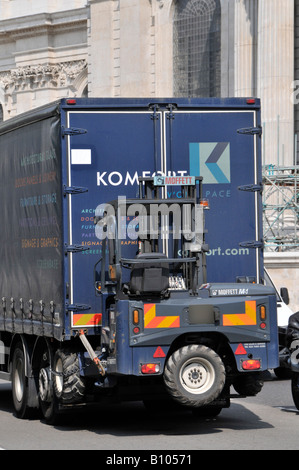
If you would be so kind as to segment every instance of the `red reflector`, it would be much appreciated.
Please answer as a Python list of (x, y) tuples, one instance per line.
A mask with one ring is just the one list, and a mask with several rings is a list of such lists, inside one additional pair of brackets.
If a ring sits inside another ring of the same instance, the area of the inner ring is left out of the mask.
[(260, 325), (261, 330), (262, 329), (265, 329), (267, 327), (266, 323), (262, 322)]
[(260, 360), (256, 360), (252, 359), (253, 360), (245, 360), (242, 362), (242, 366), (243, 370), (257, 370), (261, 368), (261, 365)]
[(151, 363), (146, 363), (148, 364), (144, 364), (141, 366), (141, 370), (142, 374), (155, 374), (159, 372), (160, 371), (160, 367), (159, 364)]
[(200, 201), (200, 205), (207, 209), (209, 209), (209, 201), (206, 199), (201, 199)]
[(237, 348), (235, 352), (235, 355), (243, 355), (247, 353), (247, 352), (242, 344), (240, 343)]
[(255, 104), (255, 99), (247, 99), (247, 104)]
[(66, 102), (68, 105), (72, 105), (76, 104), (76, 100), (74, 99), (67, 99)]
[(157, 348), (154, 354), (153, 355), (154, 358), (161, 358), (166, 357), (166, 355), (161, 347), (160, 346), (158, 347)]
[(140, 331), (139, 327), (134, 327), (133, 331), (135, 334), (139, 334), (140, 332)]

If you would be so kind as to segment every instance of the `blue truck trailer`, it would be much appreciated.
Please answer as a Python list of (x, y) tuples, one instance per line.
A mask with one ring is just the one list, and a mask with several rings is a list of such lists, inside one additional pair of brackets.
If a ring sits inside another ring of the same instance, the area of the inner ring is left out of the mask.
[(11, 380), (15, 415), (22, 419), (38, 409), (46, 421), (52, 424), (67, 408), (137, 399), (154, 408), (161, 402), (170, 401), (191, 409), (198, 414), (217, 414), (230, 404), (230, 397), (254, 395), (261, 390), (261, 372), (279, 366), (276, 299), (274, 289), (263, 284), (262, 185), (260, 150), (260, 102), (255, 99), (79, 99), (60, 100), (4, 122), (0, 127), (0, 211), (2, 219), (0, 251), (0, 379)]

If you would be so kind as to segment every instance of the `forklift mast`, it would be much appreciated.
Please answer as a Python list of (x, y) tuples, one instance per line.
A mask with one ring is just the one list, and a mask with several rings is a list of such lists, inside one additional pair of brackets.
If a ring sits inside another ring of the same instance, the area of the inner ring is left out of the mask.
[[(157, 176), (153, 178), (139, 178), (139, 198), (120, 198), (105, 205), (100, 216), (95, 218), (95, 223), (99, 225), (103, 232), (103, 254), (106, 250), (106, 243), (108, 243), (109, 261), (109, 278), (117, 284), (116, 292), (124, 289), (129, 296), (155, 295), (162, 296), (167, 296), (168, 289), (183, 290), (188, 290), (195, 296), (199, 285), (206, 283), (206, 271), (205, 254), (209, 249), (205, 243), (204, 210), (208, 208), (206, 202), (202, 200), (202, 177), (167, 177)], [(138, 251), (135, 258), (122, 258), (122, 249), (123, 233), (120, 228), (122, 219), (133, 216), (134, 233), (128, 236), (138, 237)], [(167, 185), (181, 185), (180, 198), (167, 198)], [(130, 284), (123, 284), (123, 269), (130, 269)], [(104, 265), (100, 273), (105, 274)], [(101, 262), (105, 263), (104, 255)]]

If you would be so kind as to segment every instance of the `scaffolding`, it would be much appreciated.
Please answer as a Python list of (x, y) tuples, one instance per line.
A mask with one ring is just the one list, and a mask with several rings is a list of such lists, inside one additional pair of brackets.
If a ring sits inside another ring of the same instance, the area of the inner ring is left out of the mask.
[(264, 242), (265, 250), (280, 252), (298, 250), (299, 244), (299, 196), (298, 192), (299, 188), (299, 166), (296, 165), (287, 167), (270, 164), (263, 167), (263, 222)]

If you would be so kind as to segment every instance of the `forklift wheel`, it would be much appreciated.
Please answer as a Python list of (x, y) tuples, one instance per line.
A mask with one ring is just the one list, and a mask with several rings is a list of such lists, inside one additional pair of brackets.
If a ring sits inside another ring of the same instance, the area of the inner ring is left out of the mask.
[(173, 353), (167, 361), (164, 372), (164, 381), (169, 392), (175, 400), (183, 405), (191, 407), (200, 407), (208, 404), (215, 400), (220, 394), (225, 384), (225, 368), (221, 359), (215, 351), (205, 346), (195, 344), (182, 347)]

